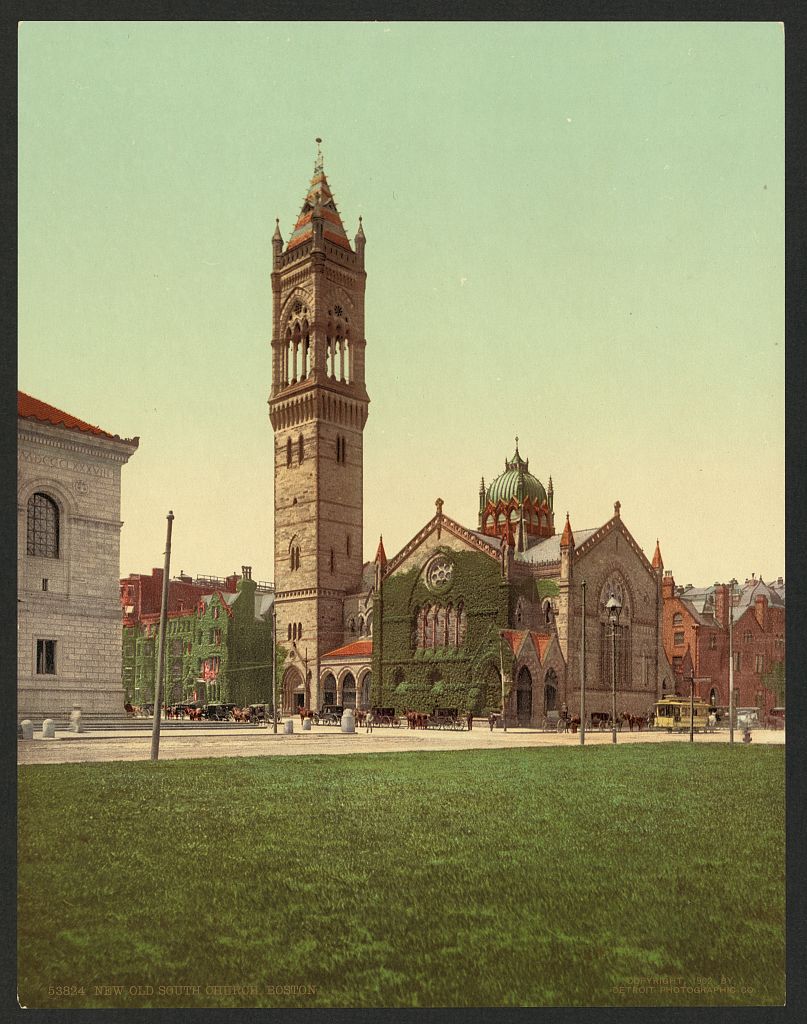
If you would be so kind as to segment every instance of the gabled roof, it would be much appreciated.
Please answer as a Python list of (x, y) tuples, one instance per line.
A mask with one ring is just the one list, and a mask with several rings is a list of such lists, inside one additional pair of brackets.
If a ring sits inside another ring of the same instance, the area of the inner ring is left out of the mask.
[(139, 438), (126, 439), (103, 430), (55, 407), (18, 390), (18, 418), (30, 419), (69, 429), (76, 430), (96, 436), (118, 441), (137, 447), (139, 443)]
[(347, 250), (352, 251), (323, 168), (322, 155), (318, 153), (315, 163), (314, 173), (300, 213), (287, 245), (287, 251), (291, 250), (313, 236), (313, 218), (316, 212), (323, 218), (323, 234), (327, 240)]
[[(562, 536), (555, 533), (552, 537), (538, 539), (524, 551), (515, 553), (515, 560), (535, 564), (551, 564), (560, 562), (560, 547)], [(583, 529), (576, 532), (576, 550), (578, 551), (584, 542), (595, 533), (597, 529)]]
[(532, 639), (542, 663), (547, 650), (553, 639), (553, 635), (530, 630), (522, 630), (504, 629), (501, 633), (515, 657), (517, 657), (528, 637)]
[(339, 658), (343, 657), (350, 658), (371, 657), (373, 650), (373, 644), (372, 637), (368, 639), (361, 639), (331, 651), (322, 656), (321, 660), (332, 658)]
[(493, 558), (497, 558), (501, 550), (501, 539), (488, 536), (476, 531), (468, 529), (441, 512), (443, 502), (439, 502), (440, 511), (388, 562), (384, 573), (385, 577), (392, 573), (436, 530), (445, 531), (464, 541), (470, 546)]

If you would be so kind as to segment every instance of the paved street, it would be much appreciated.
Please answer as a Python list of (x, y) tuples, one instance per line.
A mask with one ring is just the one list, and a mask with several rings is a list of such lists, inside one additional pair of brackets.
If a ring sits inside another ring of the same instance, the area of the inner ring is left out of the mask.
[[(315, 726), (310, 733), (300, 731), (297, 721), (294, 735), (273, 734), (271, 729), (245, 725), (242, 732), (232, 728), (222, 731), (200, 725), (198, 730), (166, 731), (160, 739), (160, 758), (165, 760), (213, 757), (320, 755), (393, 752), (417, 750), (455, 750), (515, 747), (579, 746), (579, 736), (526, 729), (491, 730), (482, 722), (471, 731), (413, 730), (401, 728), (376, 727), (370, 735), (362, 729), (352, 736), (344, 734), (334, 727)], [(55, 739), (18, 741), (18, 764), (149, 760), (151, 744), (151, 732), (120, 732), (77, 734), (58, 731)], [(688, 735), (646, 731), (629, 733), (618, 732), (618, 743), (688, 742)], [(785, 744), (785, 731), (757, 729), (753, 731), (753, 743)], [(728, 743), (728, 731), (696, 735), (695, 743)], [(586, 745), (611, 744), (611, 732), (587, 732)], [(735, 743), (742, 748), (740, 731), (735, 733)]]

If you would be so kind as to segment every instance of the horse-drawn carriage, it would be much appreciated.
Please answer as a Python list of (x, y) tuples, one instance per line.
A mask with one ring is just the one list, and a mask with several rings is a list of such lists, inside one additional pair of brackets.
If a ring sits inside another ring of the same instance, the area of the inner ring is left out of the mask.
[(315, 712), (312, 716), (315, 725), (340, 725), (342, 716), (344, 709), (343, 705), (331, 705), (325, 704), (318, 713)]
[(458, 708), (435, 708), (428, 720), (428, 727), (433, 728), (458, 731), (464, 729), (466, 725), (466, 717), (460, 716)]
[(399, 719), (394, 707), (372, 707), (371, 712), (374, 725), (378, 725), (395, 727), (399, 727)]
[(568, 732), (570, 723), (570, 719), (567, 713), (565, 714), (558, 710), (547, 711), (542, 723), (542, 730), (560, 733)]
[(206, 705), (204, 709), (203, 716), (207, 721), (226, 721), (230, 719), (236, 705), (217, 702), (213, 702)]

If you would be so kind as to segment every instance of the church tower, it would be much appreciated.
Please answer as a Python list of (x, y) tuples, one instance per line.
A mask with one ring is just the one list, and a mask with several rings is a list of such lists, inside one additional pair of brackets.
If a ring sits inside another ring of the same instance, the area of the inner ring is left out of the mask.
[(363, 559), (363, 433), (369, 401), (365, 386), (364, 300), (365, 292), (364, 250), (365, 238), (360, 217), (353, 248), (348, 239), (325, 174), (319, 140), (314, 172), (297, 221), (285, 248), (278, 224), (273, 239), (273, 271), (272, 385), (269, 400), (270, 419), (274, 432), (274, 538), (277, 641), (288, 651), (281, 684), (284, 710), (300, 705), (317, 708), (323, 699), (318, 686), (320, 656), (343, 643), (343, 603), (345, 595), (360, 589)]

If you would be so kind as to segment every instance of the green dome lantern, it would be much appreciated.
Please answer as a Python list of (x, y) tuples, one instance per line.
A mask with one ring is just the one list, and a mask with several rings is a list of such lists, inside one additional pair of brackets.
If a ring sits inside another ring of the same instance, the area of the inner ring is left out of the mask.
[(494, 479), (487, 489), (486, 500), (494, 504), (501, 502), (507, 503), (514, 498), (521, 504), (526, 497), (541, 504), (547, 502), (547, 494), (541, 482), (528, 471), (529, 460), (522, 459), (518, 450), (518, 439), (516, 439), (516, 448), (512, 457), (505, 462), (505, 472)]

